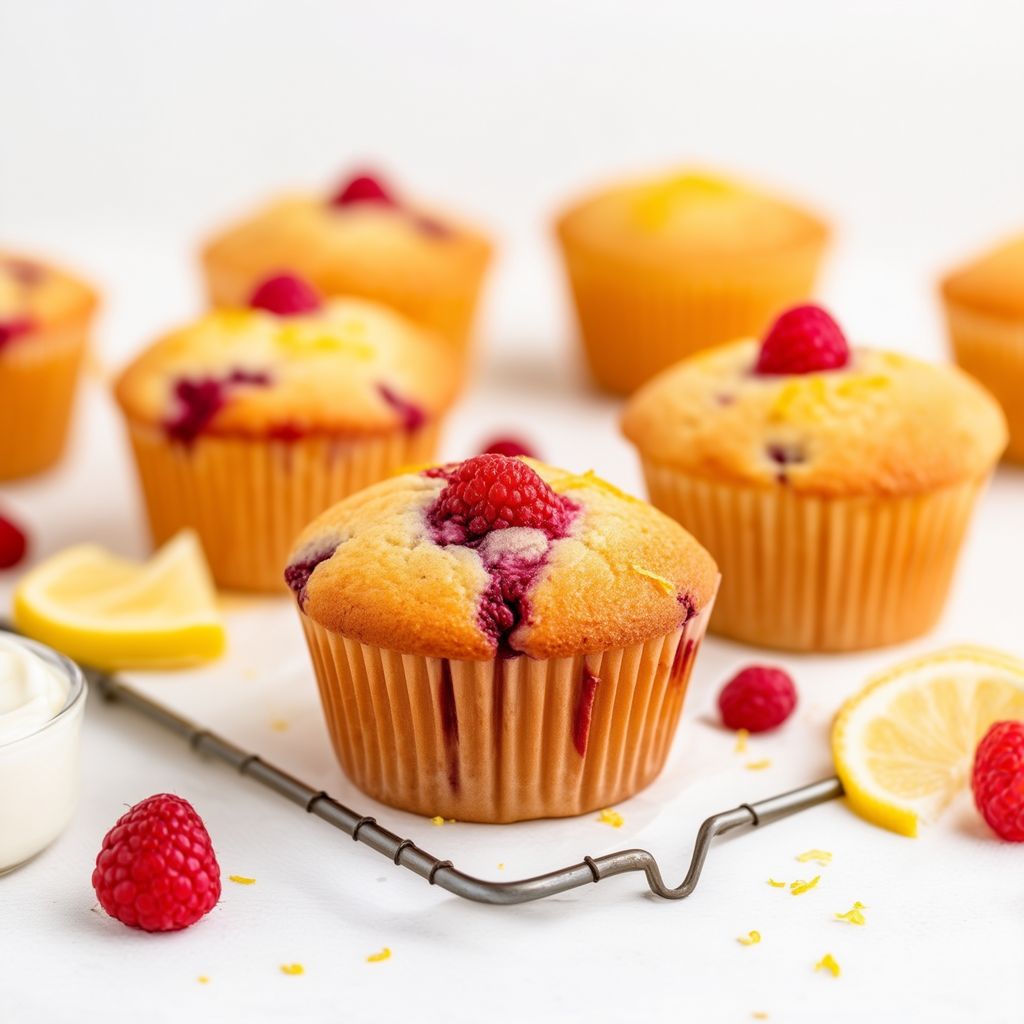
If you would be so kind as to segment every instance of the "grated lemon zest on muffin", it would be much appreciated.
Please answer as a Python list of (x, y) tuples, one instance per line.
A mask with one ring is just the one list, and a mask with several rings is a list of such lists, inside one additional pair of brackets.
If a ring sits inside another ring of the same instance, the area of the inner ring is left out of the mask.
[(292, 963), (290, 964), (283, 964), (280, 966), (280, 970), (283, 974), (295, 976), (304, 974), (304, 966), (300, 963)]
[(769, 418), (776, 421), (799, 422), (817, 422), (822, 420), (829, 404), (829, 389), (823, 377), (815, 375), (808, 375), (787, 381), (781, 388), (769, 410)]
[(833, 977), (839, 977), (841, 972), (840, 966), (830, 953), (826, 953), (822, 959), (815, 964), (814, 971), (825, 970), (830, 972)]
[(216, 310), (207, 314), (202, 323), (204, 327), (209, 327), (214, 330), (235, 331), (241, 332), (249, 330), (254, 322), (259, 318), (260, 314), (250, 309), (237, 308)]
[(734, 751), (738, 753), (742, 753), (746, 752), (748, 739), (750, 734), (748, 730), (743, 728), (741, 728), (736, 731), (736, 735)]
[(240, 885), (252, 885), (256, 883), (256, 878), (233, 874), (229, 876), (229, 880)]
[(391, 952), (390, 948), (385, 946), (378, 952), (371, 954), (366, 957), (366, 961), (369, 963), (383, 962), (391, 958)]
[(854, 374), (841, 381), (836, 387), (836, 394), (844, 398), (858, 399), (867, 396), (872, 392), (878, 391), (890, 386), (892, 382), (891, 378), (883, 374)]
[(636, 503), (639, 499), (625, 492), (597, 475), (593, 469), (589, 469), (582, 474), (569, 474), (549, 484), (556, 493), (563, 493), (567, 490), (583, 487), (594, 487), (621, 499)]
[(757, 771), (766, 769), (771, 766), (772, 763), (771, 759), (766, 758), (761, 760), (749, 762), (745, 766), (748, 770)]
[(609, 825), (615, 828), (621, 828), (624, 823), (624, 818), (617, 810), (607, 808), (600, 811), (597, 821), (601, 823)]
[(348, 353), (361, 360), (370, 360), (374, 354), (374, 348), (365, 341), (344, 333), (328, 333), (321, 327), (313, 327), (299, 323), (280, 325), (273, 339), (277, 345), (293, 355), (315, 355), (326, 352), (337, 353)]
[(800, 854), (795, 857), (796, 861), (804, 863), (813, 861), (822, 866), (828, 866), (832, 861), (832, 853), (819, 849), (812, 849)]
[(855, 925), (866, 925), (866, 919), (863, 913), (865, 905), (856, 900), (849, 911), (835, 914), (836, 919)]
[(754, 945), (761, 942), (761, 935), (759, 931), (755, 930), (751, 930), (747, 936), (741, 936), (736, 939), (741, 945), (748, 946)]
[(668, 596), (674, 596), (677, 588), (671, 581), (659, 575), (636, 564), (632, 564), (631, 569), (639, 575), (651, 581), (660, 591)]
[(775, 888), (786, 888), (787, 883), (783, 881), (777, 881), (772, 878), (769, 878), (766, 883)]
[(797, 880), (790, 884), (790, 890), (792, 895), (801, 895), (813, 889), (818, 885), (821, 876), (817, 875), (809, 881)]

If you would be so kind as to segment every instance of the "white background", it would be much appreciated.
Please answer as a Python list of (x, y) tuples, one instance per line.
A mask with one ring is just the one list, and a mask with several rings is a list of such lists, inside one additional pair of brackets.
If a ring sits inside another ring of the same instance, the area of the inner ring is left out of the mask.
[[(35, 249), (78, 266), (104, 287), (106, 308), (96, 345), (107, 367), (200, 306), (193, 249), (208, 230), (283, 185), (327, 187), (352, 163), (375, 162), (410, 190), (451, 205), (489, 226), (502, 244), (486, 305), (476, 386), (454, 416), (443, 454), (464, 457), (494, 428), (529, 435), (549, 460), (641, 488), (632, 455), (614, 428), (616, 403), (589, 394), (580, 372), (547, 224), (573, 190), (619, 174), (693, 160), (780, 186), (827, 213), (839, 230), (823, 293), (855, 338), (940, 357), (944, 351), (932, 284), (941, 267), (1024, 222), (1024, 8), (1014, 3), (722, 3), (716, 4), (183, 2), (168, 4), (0, 0), (0, 245)], [(995, 842), (965, 801), (916, 842), (871, 829), (838, 803), (719, 846), (697, 895), (678, 905), (641, 898), (639, 879), (619, 878), (548, 904), (504, 911), (462, 905), (219, 768), (193, 760), (176, 741), (95, 700), (86, 720), (84, 803), (69, 833), (36, 862), (0, 882), (0, 1021), (193, 1019), (388, 1020), (750, 1020), (754, 1010), (778, 1020), (1020, 1020), (1024, 893), (1019, 849)], [(678, 875), (703, 815), (828, 773), (827, 722), (841, 697), (905, 651), (832, 659), (773, 658), (793, 668), (804, 696), (795, 722), (742, 757), (713, 722), (714, 695), (725, 675), (755, 654), (718, 641), (706, 644), (669, 769), (648, 792), (624, 805), (621, 833), (588, 819), (499, 828), (431, 825), (373, 805), (349, 787), (331, 759), (301, 641), (287, 602), (229, 601), (232, 653), (215, 669), (144, 685), (428, 847), (490, 877), (513, 877), (626, 845), (647, 845)], [(255, 887), (227, 885), (222, 905), (202, 924), (176, 937), (130, 932), (96, 912), (87, 877), (102, 834), (126, 805), (162, 789), (187, 795), (206, 817), (225, 872), (256, 876)], [(71, 455), (58, 473), (0, 490), (0, 502), (33, 526), (36, 558), (77, 540), (95, 539), (127, 554), (145, 551), (144, 528), (121, 438), (100, 381), (91, 380)], [(980, 513), (945, 621), (915, 652), (949, 639), (989, 642), (1022, 653), (1020, 579), (1024, 474), (1002, 469)], [(819, 889), (798, 898), (764, 885), (769, 874), (789, 880), (808, 873), (792, 856), (812, 846), (835, 852)], [(829, 919), (857, 898), (869, 905), (867, 928), (855, 929)], [(811, 969), (827, 950), (844, 966), (837, 981)], [(743, 949), (734, 938), (757, 927), (762, 945)], [(379, 965), (364, 958), (386, 944), (395, 956)], [(282, 976), (280, 963), (304, 963), (303, 977)], [(773, 767), (755, 774), (743, 765), (764, 755)]]

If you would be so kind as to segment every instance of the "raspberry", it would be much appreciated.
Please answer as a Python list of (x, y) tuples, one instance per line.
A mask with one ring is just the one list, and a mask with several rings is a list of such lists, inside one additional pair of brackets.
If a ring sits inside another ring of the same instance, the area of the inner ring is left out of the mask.
[(0, 349), (18, 337), (30, 332), (33, 328), (33, 323), (27, 318), (22, 317), (5, 320), (0, 320)]
[(101, 904), (108, 914), (127, 925), (151, 932), (180, 930), (194, 924), (216, 905), (221, 892), (220, 871), (208, 832), (191, 804), (176, 795), (160, 794), (145, 799), (128, 810), (105, 836), (92, 877), (92, 883)]
[(806, 304), (786, 310), (775, 321), (763, 339), (756, 366), (756, 372), (765, 375), (800, 374), (837, 369), (846, 365), (849, 359), (849, 350), (845, 337), (835, 320), (820, 306)]
[(1004, 721), (993, 724), (977, 747), (972, 774), (972, 788), (976, 805), (989, 826), (1003, 839), (1014, 842), (1024, 842), (1024, 721)]
[(27, 549), (27, 538), (25, 532), (14, 522), (4, 516), (0, 516), (0, 570), (12, 568), (19, 564), (25, 556)]
[(792, 714), (797, 702), (797, 693), (792, 678), (782, 669), (768, 666), (752, 665), (743, 669), (729, 681), (719, 694), (718, 702), (723, 724), (730, 729), (744, 729), (752, 733), (768, 731), (782, 724)]
[(361, 203), (373, 203), (388, 206), (398, 206), (397, 202), (391, 193), (377, 177), (368, 173), (361, 173), (350, 178), (334, 195), (330, 201), (332, 205), (345, 206)]
[[(569, 506), (522, 460), (498, 454), (483, 454), (469, 459), (451, 469), (446, 486), (439, 496), (432, 514), (436, 524), (443, 527), (449, 524), (466, 535), (465, 539), (483, 535), (490, 531), (514, 527), (537, 528), (552, 537), (564, 530), (569, 514)], [(443, 531), (447, 537), (451, 535), (451, 529)]]
[(249, 301), (250, 308), (262, 309), (283, 317), (299, 315), (318, 311), (322, 306), (320, 297), (310, 284), (303, 279), (291, 273), (283, 272), (264, 279), (254, 290)]
[(524, 456), (536, 459), (536, 454), (530, 446), (516, 437), (499, 437), (491, 441), (483, 448), (483, 454), (498, 454), (511, 457)]

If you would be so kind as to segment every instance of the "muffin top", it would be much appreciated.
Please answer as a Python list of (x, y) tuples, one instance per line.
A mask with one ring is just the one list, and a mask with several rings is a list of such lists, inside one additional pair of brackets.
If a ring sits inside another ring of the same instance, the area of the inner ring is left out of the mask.
[(1024, 234), (1004, 243), (951, 272), (944, 279), (941, 286), (944, 297), (950, 302), (983, 313), (1014, 318), (1024, 318)]
[(333, 195), (300, 194), (281, 196), (216, 236), (203, 249), (207, 264), (229, 264), (243, 274), (260, 274), (268, 268), (289, 268), (318, 282), (325, 290), (333, 292), (332, 275), (338, 273), (342, 288), (354, 275), (369, 286), (375, 280), (393, 277), (397, 265), (420, 283), (433, 282), (439, 284), (464, 268), (479, 270), (488, 262), (492, 246), (484, 235), (446, 215), (400, 197), (375, 177), (360, 175), (351, 178)]
[(781, 249), (824, 244), (829, 230), (817, 217), (787, 202), (743, 184), (720, 177), (690, 170), (667, 177), (628, 183), (601, 191), (572, 206), (558, 221), (559, 235), (612, 257), (647, 258), (653, 262), (771, 257)]
[(552, 658), (626, 647), (669, 633), (709, 606), (717, 589), (718, 571), (710, 555), (679, 525), (642, 501), (622, 493), (590, 472), (578, 476), (528, 459), (489, 454), (458, 463), (399, 475), (352, 495), (318, 517), (296, 541), (285, 575), (305, 614), (330, 631), (361, 642), (410, 654), (466, 660), (488, 660), (500, 653)]
[(253, 308), (215, 311), (155, 342), (123, 370), (116, 384), (116, 398), (129, 419), (162, 427), (174, 439), (189, 443), (202, 432), (222, 436), (267, 436), (291, 440), (308, 434), (359, 435), (387, 432), (399, 426), (412, 431), (446, 410), (456, 396), (460, 371), (451, 347), (383, 306), (362, 299), (344, 298), (322, 303), (309, 286), (291, 275), (278, 275), (262, 283), (253, 295)]
[(34, 258), (0, 250), (0, 344), (26, 338), (90, 315), (98, 301), (93, 290), (73, 275)]
[(824, 496), (910, 495), (953, 485), (988, 471), (999, 458), (1007, 439), (1004, 417), (996, 402), (978, 383), (955, 367), (932, 365), (904, 355), (848, 346), (836, 323), (819, 307), (803, 305), (782, 315), (762, 342), (744, 340), (709, 349), (671, 367), (644, 386), (629, 402), (622, 420), (623, 431), (647, 460), (707, 479), (768, 488), (784, 486), (796, 492)]

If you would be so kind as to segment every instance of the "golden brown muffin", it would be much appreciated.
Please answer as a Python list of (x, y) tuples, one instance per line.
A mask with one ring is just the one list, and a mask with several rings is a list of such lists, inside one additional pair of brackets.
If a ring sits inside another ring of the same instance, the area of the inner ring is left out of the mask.
[(940, 285), (950, 337), (957, 362), (986, 386), (1001, 404), (1009, 424), (1008, 458), (1024, 462), (1024, 236), (1019, 236), (989, 251), (948, 274)]
[(597, 192), (572, 205), (559, 219), (556, 226), (576, 307), (584, 349), (594, 378), (604, 389), (627, 394), (662, 369), (698, 349), (762, 331), (780, 309), (810, 294), (828, 237), (828, 229), (817, 217), (787, 202), (740, 183), (701, 173), (685, 171), (666, 177), (623, 184)]
[(218, 233), (205, 247), (202, 256), (211, 304), (227, 307), (244, 306), (258, 282), (270, 274), (289, 270), (308, 280), (324, 295), (360, 296), (383, 303), (451, 341), (459, 352), (467, 350), (482, 282), (491, 257), (491, 244), (482, 233), (448, 215), (400, 198), (375, 179), (361, 174), (347, 182), (334, 196), (290, 195), (275, 199), (240, 222)]
[(59, 459), (65, 445), (76, 386), (93, 315), (97, 305), (97, 294), (80, 279), (37, 259), (0, 250), (0, 481), (45, 470)]
[(376, 798), (404, 809), (477, 821), (502, 821), (582, 813), (629, 796), (651, 782), (664, 764), (685, 693), (686, 682), (717, 589), (718, 570), (708, 553), (679, 526), (646, 504), (623, 494), (590, 473), (576, 476), (529, 460), (487, 455), (382, 482), (341, 502), (314, 521), (296, 542), (285, 574), (298, 600), (336, 753), (350, 779)]

